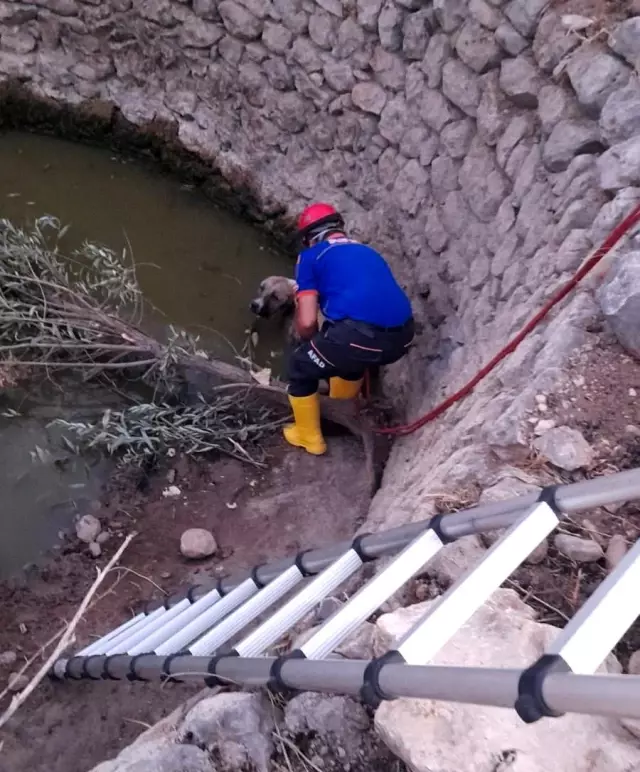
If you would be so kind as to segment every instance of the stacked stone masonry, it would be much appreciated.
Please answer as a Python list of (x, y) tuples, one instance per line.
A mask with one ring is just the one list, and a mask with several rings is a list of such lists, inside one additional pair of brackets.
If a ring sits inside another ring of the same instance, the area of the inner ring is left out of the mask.
[[(562, 24), (562, 9), (543, 0), (127, 0), (0, 0), (0, 80), (20, 79), (36, 94), (74, 105), (98, 100), (115, 105), (129, 122), (141, 127), (159, 118), (174, 123), (183, 146), (208, 159), (226, 178), (250, 183), (263, 214), (292, 216), (311, 199), (331, 200), (345, 215), (354, 234), (382, 250), (411, 296), (422, 331), (408, 363), (389, 369), (394, 393), (414, 417), (470, 377), (575, 270), (591, 249), (640, 197), (640, 16), (614, 21), (610, 33), (587, 42)], [(471, 396), (431, 427), (396, 445), (371, 513), (370, 526), (424, 517), (428, 506), (423, 496), (439, 480), (453, 485), (486, 480), (498, 462), (512, 460), (523, 442), (521, 418), (537, 392), (550, 386), (570, 351), (588, 339), (587, 325), (596, 312), (590, 293), (578, 292)]]

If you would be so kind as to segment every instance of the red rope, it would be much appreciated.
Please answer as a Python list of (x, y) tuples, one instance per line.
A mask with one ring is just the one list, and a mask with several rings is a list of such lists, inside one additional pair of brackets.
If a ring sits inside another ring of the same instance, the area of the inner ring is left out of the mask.
[(399, 436), (407, 436), (432, 421), (443, 413), (451, 406), (465, 397), (504, 359), (517, 348), (520, 343), (526, 338), (557, 304), (562, 301), (636, 223), (640, 221), (640, 204), (632, 210), (630, 214), (613, 229), (597, 251), (583, 265), (574, 275), (537, 313), (474, 377), (459, 390), (447, 398), (423, 416), (408, 424), (385, 428), (379, 428), (375, 430), (379, 434)]

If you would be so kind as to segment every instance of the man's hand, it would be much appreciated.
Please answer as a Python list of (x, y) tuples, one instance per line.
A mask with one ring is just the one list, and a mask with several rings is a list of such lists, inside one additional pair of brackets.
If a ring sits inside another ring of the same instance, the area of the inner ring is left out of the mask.
[(303, 292), (297, 296), (296, 312), (295, 317), (295, 328), (296, 332), (301, 339), (306, 340), (310, 339), (317, 332), (318, 302), (317, 294), (314, 292)]

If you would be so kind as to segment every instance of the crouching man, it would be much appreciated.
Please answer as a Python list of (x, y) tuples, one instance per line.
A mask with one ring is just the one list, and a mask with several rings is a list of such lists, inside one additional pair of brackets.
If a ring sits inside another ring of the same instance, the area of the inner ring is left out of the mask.
[[(376, 250), (346, 237), (344, 220), (331, 205), (319, 203), (305, 209), (298, 220), (298, 234), (302, 247), (296, 267), (297, 294), (296, 298), (295, 327), (301, 342), (290, 354), (288, 365), (289, 399), (296, 422), (283, 428), (286, 442), (315, 455), (325, 454), (326, 446), (321, 430), (318, 384), (321, 379), (329, 379), (331, 398), (350, 399), (358, 396), (365, 371), (370, 367), (390, 364), (402, 358), (413, 340), (414, 324), (409, 299), (396, 281), (387, 263)], [(318, 309), (326, 320), (318, 331)]]

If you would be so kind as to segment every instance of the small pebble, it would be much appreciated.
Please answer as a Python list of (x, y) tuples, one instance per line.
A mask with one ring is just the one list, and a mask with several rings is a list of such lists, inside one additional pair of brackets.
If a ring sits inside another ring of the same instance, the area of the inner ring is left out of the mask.
[(8, 688), (10, 692), (16, 693), (21, 691), (29, 684), (29, 679), (24, 675), (16, 673), (12, 673), (9, 677), (8, 682)]
[(538, 403), (537, 407), (538, 411), (543, 413), (547, 411), (548, 409), (548, 407), (546, 403)]
[(604, 553), (599, 544), (591, 539), (585, 539), (569, 534), (557, 534), (554, 540), (554, 545), (558, 551), (576, 562), (581, 563), (594, 562), (602, 558)]
[(546, 395), (543, 394), (539, 394), (535, 396), (535, 400), (537, 404), (544, 404), (548, 401)]
[(537, 436), (541, 436), (541, 435), (555, 427), (556, 423), (553, 419), (540, 419), (536, 424), (534, 428), (534, 432)]
[(17, 659), (17, 653), (10, 650), (8, 650), (0, 654), (0, 667), (11, 667), (16, 663)]
[(102, 553), (102, 549), (100, 545), (96, 542), (91, 542), (89, 545), (89, 551), (91, 555), (95, 558), (100, 557)]
[(630, 387), (628, 393), (630, 397), (635, 397), (637, 396), (637, 392), (636, 389)]
[(171, 485), (175, 482), (177, 474), (176, 470), (174, 469), (170, 469), (167, 473), (166, 478), (168, 483)]
[(95, 540), (96, 543), (101, 545), (107, 542), (111, 536), (110, 532), (106, 531), (104, 531), (99, 534)]
[(628, 549), (625, 537), (620, 534), (616, 534), (611, 539), (606, 551), (606, 562), (609, 570), (615, 569), (627, 553)]
[(182, 492), (181, 492), (180, 488), (174, 485), (170, 485), (170, 486), (162, 491), (162, 496), (166, 498), (174, 498), (180, 496)]
[(160, 578), (164, 580), (170, 579), (172, 577), (172, 573), (169, 571), (162, 571), (160, 574)]

